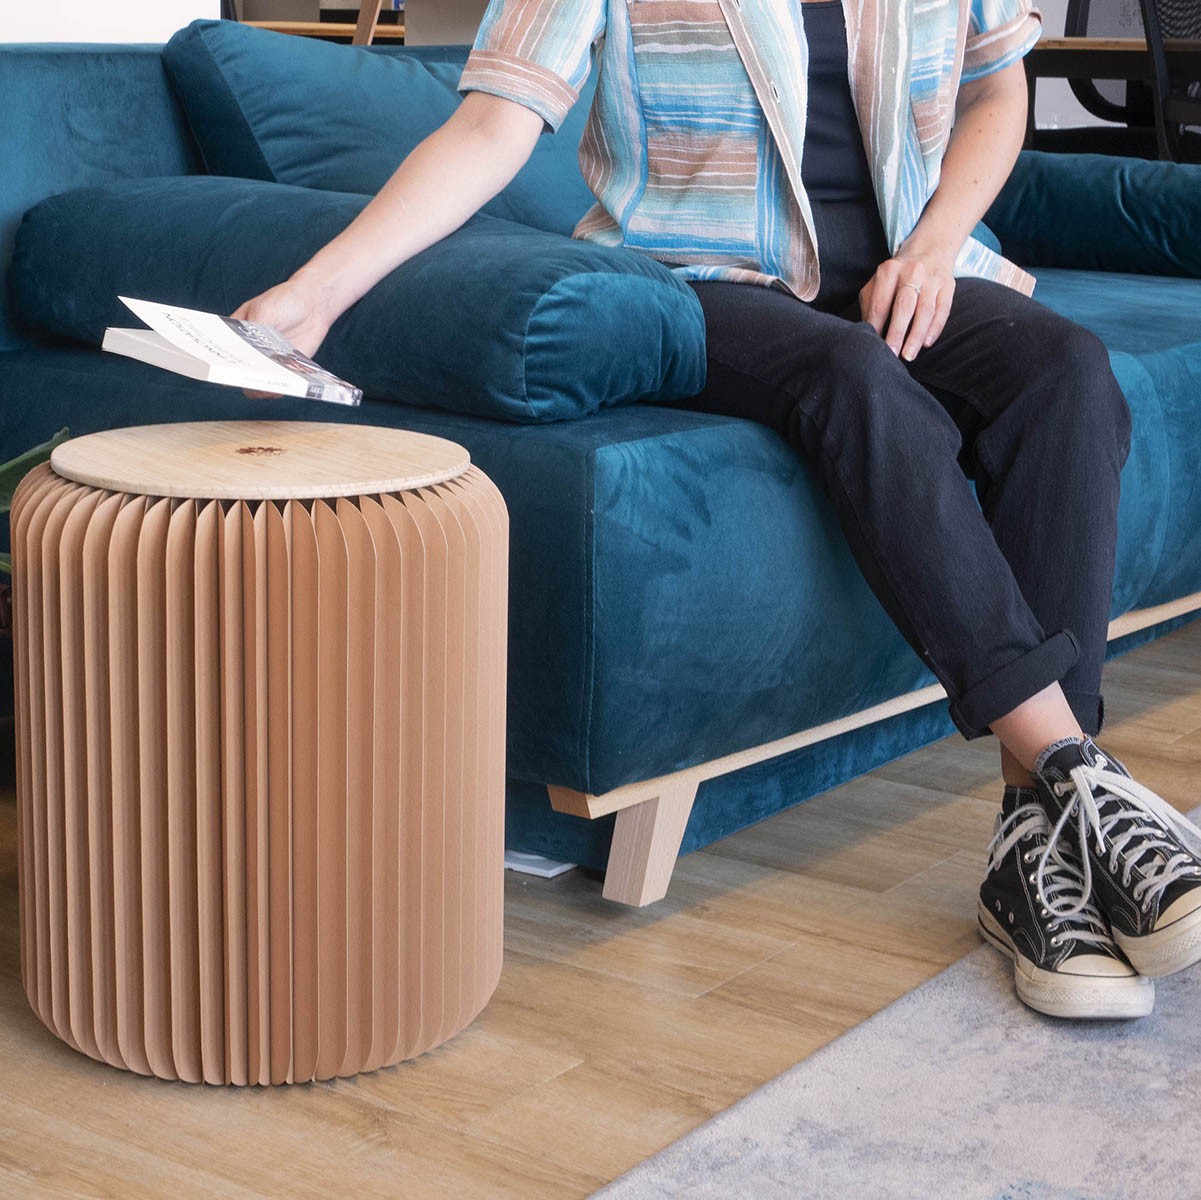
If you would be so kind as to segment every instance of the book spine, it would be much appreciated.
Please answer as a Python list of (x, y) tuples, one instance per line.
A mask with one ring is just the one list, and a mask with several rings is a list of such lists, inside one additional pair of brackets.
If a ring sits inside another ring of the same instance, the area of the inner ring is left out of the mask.
[(338, 404), (348, 406), (359, 406), (363, 397), (360, 389), (348, 385), (331, 383), (310, 383), (305, 394), (308, 399)]

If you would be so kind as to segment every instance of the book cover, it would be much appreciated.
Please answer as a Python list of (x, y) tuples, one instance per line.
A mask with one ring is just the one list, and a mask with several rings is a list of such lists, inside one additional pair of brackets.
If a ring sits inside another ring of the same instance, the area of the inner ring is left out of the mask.
[(121, 296), (121, 301), (150, 328), (145, 330), (110, 327), (105, 333), (102, 348), (196, 379), (241, 388), (346, 405), (358, 405), (362, 398), (361, 390), (333, 375), (301, 352), (272, 327), (197, 310)]

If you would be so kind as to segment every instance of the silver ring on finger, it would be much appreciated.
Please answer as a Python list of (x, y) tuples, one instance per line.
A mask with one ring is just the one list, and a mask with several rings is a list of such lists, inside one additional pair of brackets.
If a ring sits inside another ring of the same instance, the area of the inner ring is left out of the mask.
[(899, 286), (912, 288), (919, 297), (921, 295), (922, 289), (919, 285), (909, 282), (905, 282)]

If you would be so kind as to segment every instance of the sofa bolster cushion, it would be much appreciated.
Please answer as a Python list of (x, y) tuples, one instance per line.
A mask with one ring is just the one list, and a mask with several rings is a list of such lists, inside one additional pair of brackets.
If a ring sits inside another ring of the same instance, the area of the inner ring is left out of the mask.
[[(698, 392), (705, 381), (704, 318), (693, 291), (661, 264), (634, 251), (604, 247), (479, 214), (463, 227), (402, 264), (337, 320), (316, 357), (324, 366), (361, 387), (366, 396), (520, 422), (572, 419), (621, 402), (682, 397)], [(367, 203), (367, 197), (246, 180), (199, 176), (123, 182), (66, 193), (41, 202), (27, 213), (18, 234), (10, 285), (18, 318), (40, 332), (98, 345), (106, 326), (136, 323), (116, 297), (126, 295), (224, 313), (288, 276), (349, 223)]]
[(1022, 151), (1007, 182), (984, 218), (1002, 242), (1006, 256), (1025, 267), (1056, 267), (1156, 275), (1201, 277), (1201, 166), (1106, 155)]
[[(407, 49), (385, 51), (345, 46), (258, 29), (235, 22), (201, 20), (178, 31), (163, 49), (163, 62), (211, 174), (247, 177), (343, 192), (375, 194), (415, 146), (444, 123), (462, 103), (457, 86), (462, 64), (421, 62)], [(481, 211), (568, 236), (594, 200), (579, 170), (576, 152), (591, 93), (589, 88), (558, 135), (539, 138), (529, 159), (513, 181)]]

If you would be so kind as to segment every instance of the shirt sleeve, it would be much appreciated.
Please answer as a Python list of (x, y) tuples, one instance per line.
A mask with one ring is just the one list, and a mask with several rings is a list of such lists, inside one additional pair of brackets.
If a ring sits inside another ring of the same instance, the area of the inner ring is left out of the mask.
[(551, 130), (557, 130), (579, 96), (591, 70), (591, 47), (605, 30), (605, 0), (490, 0), (458, 85), (459, 92), (483, 91), (513, 100), (541, 115)]
[(1038, 39), (1042, 29), (1041, 12), (1032, 6), (1032, 0), (971, 0), (966, 43), (961, 80), (965, 82), (977, 79), (999, 70), (1022, 58)]

